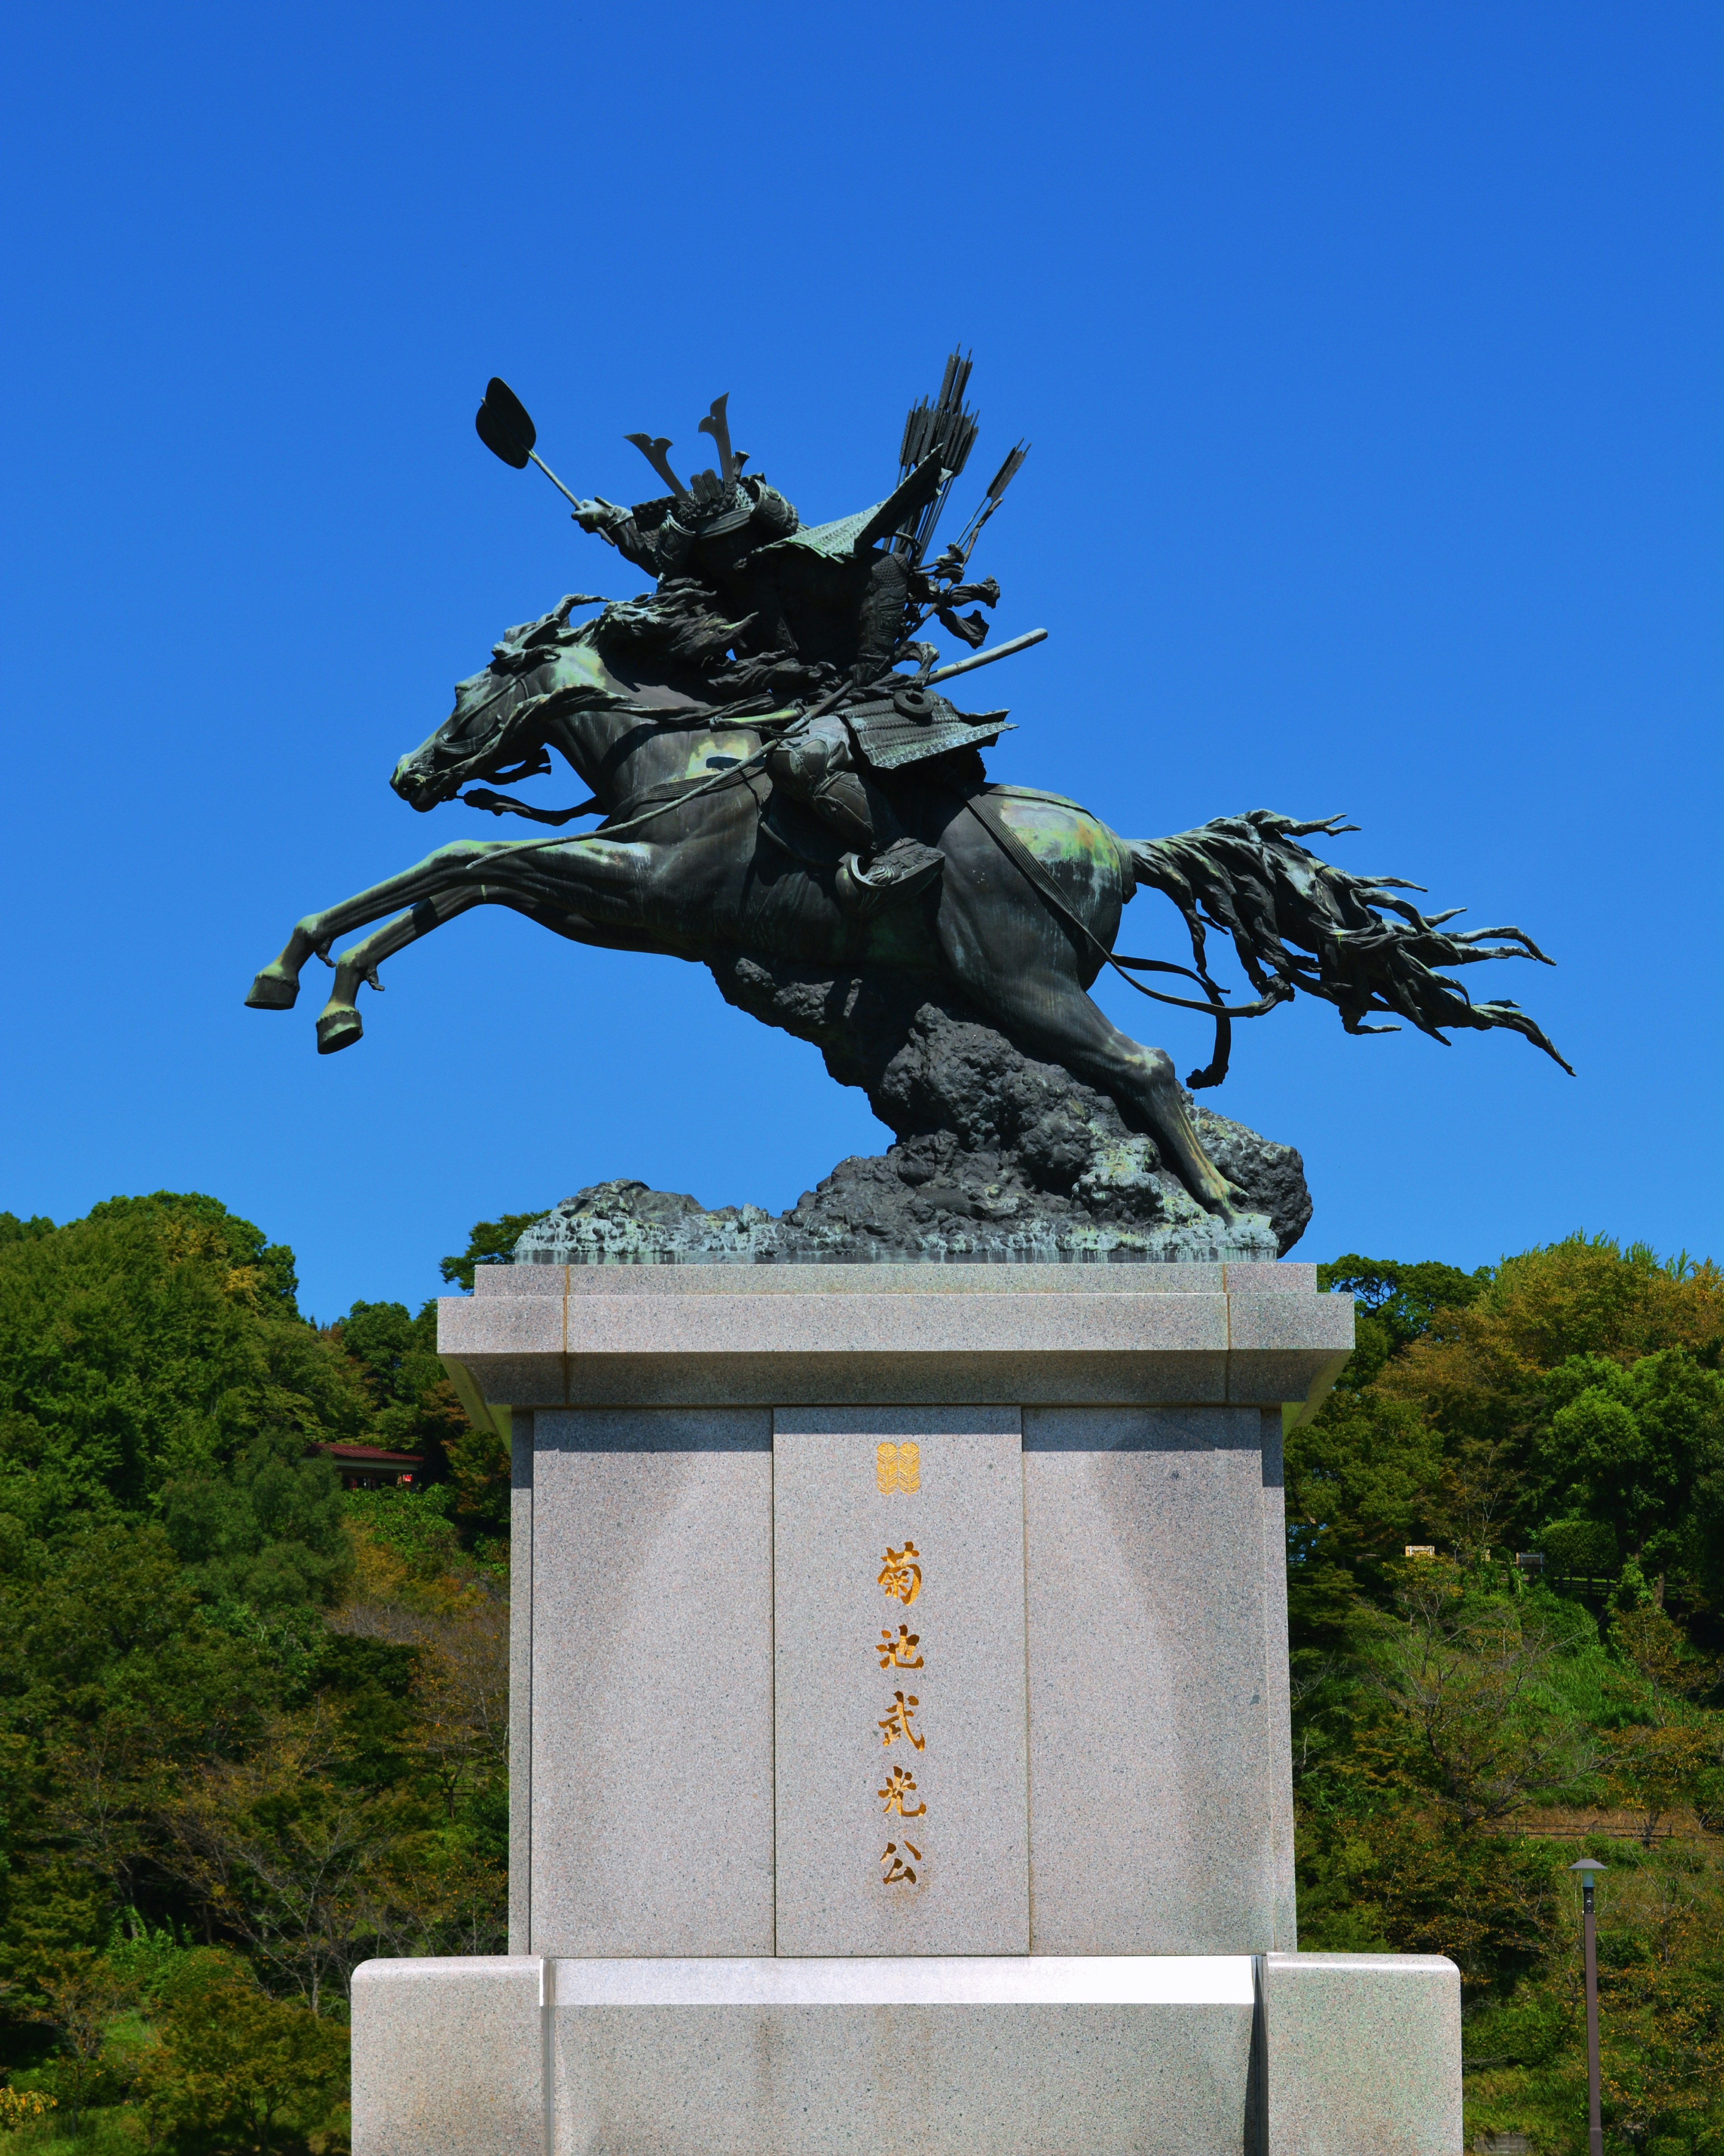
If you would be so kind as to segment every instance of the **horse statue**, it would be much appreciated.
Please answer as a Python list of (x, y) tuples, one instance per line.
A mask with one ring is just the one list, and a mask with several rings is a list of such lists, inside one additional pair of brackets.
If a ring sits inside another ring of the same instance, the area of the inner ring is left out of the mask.
[[(1513, 956), (1552, 963), (1514, 927), (1450, 933), (1394, 892), (1422, 887), (1335, 869), (1298, 841), (1357, 827), (1256, 811), (1160, 840), (1126, 839), (1076, 803), (1051, 792), (988, 783), (976, 742), (1001, 730), (998, 711), (950, 729), (957, 747), (875, 773), (905, 844), (939, 871), (890, 906), (855, 902), (869, 879), (831, 824), (773, 774), (818, 711), (850, 701), (912, 728), (932, 703), (930, 646), (918, 677), (877, 676), (865, 706), (854, 685), (813, 700), (794, 666), (737, 665), (745, 625), (724, 616), (699, 582), (676, 578), (576, 624), (580, 594), (504, 635), (485, 670), (459, 685), (450, 717), (395, 767), (393, 789), (421, 812), (452, 800), (558, 824), (556, 836), (447, 844), (412, 867), (300, 921), (245, 998), (252, 1009), (285, 1011), (295, 1003), (301, 967), (314, 952), (336, 968), (333, 988), (316, 1024), (319, 1051), (339, 1051), (360, 1040), (359, 987), (381, 988), (380, 964), (469, 907), (501, 904), (577, 942), (725, 965), (747, 953), (772, 963), (885, 971), (957, 994), (1022, 1052), (1060, 1065), (1112, 1098), (1129, 1124), (1150, 1134), (1198, 1204), (1229, 1221), (1244, 1201), (1201, 1144), (1170, 1056), (1115, 1027), (1087, 993), (1105, 963), (1149, 994), (1213, 1016), (1218, 1055), (1192, 1084), (1218, 1081), (1233, 1019), (1261, 1014), (1301, 990), (1333, 1003), (1349, 1033), (1395, 1029), (1365, 1023), (1368, 1013), (1402, 1019), (1441, 1041), (1442, 1028), (1513, 1029), (1569, 1069), (1536, 1023), (1508, 1001), (1476, 1003), (1438, 969)], [(1115, 953), (1122, 909), (1141, 886), (1162, 892), (1179, 909), (1193, 947), (1192, 968)], [(552, 814), (477, 787), (548, 771), (554, 750), (591, 792), (581, 808)], [(1230, 936), (1256, 998), (1229, 1006), (1205, 963), (1205, 926)], [(1142, 973), (1184, 977), (1194, 997), (1147, 988)], [(597, 829), (565, 835), (564, 821), (598, 812)], [(331, 960), (336, 940), (382, 922)]]

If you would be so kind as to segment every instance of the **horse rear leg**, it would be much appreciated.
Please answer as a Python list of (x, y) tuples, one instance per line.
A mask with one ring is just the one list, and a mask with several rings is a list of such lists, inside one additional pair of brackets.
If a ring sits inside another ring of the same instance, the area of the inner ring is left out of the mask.
[(1172, 1060), (1164, 1050), (1142, 1045), (1115, 1027), (1070, 973), (1045, 964), (1014, 974), (989, 973), (985, 980), (967, 986), (1011, 1039), (1027, 1051), (1063, 1065), (1110, 1096), (1148, 1130), (1186, 1189), (1205, 1209), (1230, 1222), (1245, 1205), (1244, 1195), (1224, 1176), (1198, 1139), (1182, 1093)]

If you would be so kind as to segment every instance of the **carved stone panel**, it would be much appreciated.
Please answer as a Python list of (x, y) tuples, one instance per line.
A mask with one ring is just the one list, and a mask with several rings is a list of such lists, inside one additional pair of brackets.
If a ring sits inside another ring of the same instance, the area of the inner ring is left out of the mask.
[(1021, 1438), (1014, 1409), (777, 1409), (774, 1433), (774, 1486), (777, 1953), (790, 1955), (1000, 1955), (1029, 1951), (1028, 1826)]

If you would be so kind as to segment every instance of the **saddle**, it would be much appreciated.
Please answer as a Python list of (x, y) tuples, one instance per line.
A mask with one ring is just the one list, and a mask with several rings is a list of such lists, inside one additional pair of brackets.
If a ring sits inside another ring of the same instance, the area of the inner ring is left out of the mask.
[(844, 707), (840, 714), (854, 734), (862, 757), (877, 769), (891, 770), (961, 747), (991, 746), (1003, 732), (1017, 730), (1006, 723), (1004, 709), (978, 715), (962, 713), (945, 698), (927, 689), (906, 685), (891, 694)]

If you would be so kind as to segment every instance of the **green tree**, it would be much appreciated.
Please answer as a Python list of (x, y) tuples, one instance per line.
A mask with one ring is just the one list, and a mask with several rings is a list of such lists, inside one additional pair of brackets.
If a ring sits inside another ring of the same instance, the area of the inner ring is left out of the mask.
[(443, 1378), (442, 1366), (436, 1355), (436, 1301), (427, 1300), (416, 1317), (410, 1316), (403, 1303), (356, 1301), (332, 1332), (343, 1350), (360, 1368), (376, 1414), (417, 1404), (422, 1394)]
[(159, 2044), (141, 2056), (135, 2086), (139, 2111), (151, 2146), (167, 2141), (192, 2156), (290, 2156), (310, 2147), (310, 2138), (340, 2105), (348, 2068), (348, 2035), (345, 2025), (264, 1994), (232, 1958), (212, 1953), (197, 1957), (163, 2004), (157, 2025)]
[(295, 1306), (291, 1254), (207, 1197), (157, 1194), (148, 1199), (110, 1199), (80, 1222), (0, 1243), (0, 1508), (44, 1532), (89, 1510), (151, 1510), (168, 1482), (224, 1466), (260, 1440), (304, 1448), (319, 1438), (355, 1435), (365, 1420), (367, 1401), (350, 1363), (300, 1319)]
[(1299, 1938), (1301, 1951), (1444, 1953), (1457, 1963), (1470, 2005), (1480, 1992), (1505, 1991), (1537, 1967), (1556, 1943), (1558, 1856), (1516, 1839), (1470, 1832), (1457, 1821), (1411, 1804), (1380, 1804), (1373, 1807), (1306, 1811), (1300, 1822)]
[(1578, 1235), (1503, 1260), (1480, 1294), (1466, 1306), (1439, 1312), (1426, 1331), (1390, 1358), (1374, 1383), (1384, 1396), (1412, 1400), (1446, 1440), (1510, 1440), (1545, 1409), (1544, 1376), (1574, 1356), (1598, 1356), (1625, 1365), (1670, 1348), (1687, 1348), (1699, 1362), (1716, 1364), (1724, 1333), (1724, 1279), (1710, 1262), (1696, 1267), (1685, 1260), (1662, 1265), (1644, 1245), (1621, 1246), (1607, 1238)]
[(357, 1302), (330, 1334), (359, 1370), (372, 1402), (371, 1435), (375, 1441), (391, 1449), (418, 1453), (424, 1460), (423, 1480), (432, 1486), (446, 1482), (453, 1491), (455, 1517), (465, 1532), (500, 1535), (507, 1532), (510, 1467), (508, 1449), (490, 1430), (477, 1430), (469, 1421), (435, 1353), (437, 1303), (429, 1299), (414, 1317), (398, 1302)]
[(1335, 1653), (1356, 1614), (1356, 1593), (1362, 1580), (1383, 1598), (1406, 1543), (1427, 1539), (1444, 1473), (1444, 1445), (1415, 1403), (1387, 1399), (1373, 1383), (1388, 1363), (1431, 1327), (1443, 1310), (1475, 1300), (1489, 1281), (1488, 1269), (1472, 1274), (1434, 1260), (1404, 1262), (1352, 1254), (1317, 1267), (1319, 1290), (1352, 1294), (1355, 1301), (1356, 1351), (1316, 1418), (1290, 1432), (1285, 1446), (1290, 1619), (1296, 1656), (1321, 1656)]
[(1290, 1434), (1286, 1445), (1285, 1471), (1290, 1532), (1296, 1572), (1324, 1563), (1375, 1571), (1400, 1559), (1407, 1541), (1422, 1541), (1429, 1505), (1440, 1480), (1444, 1460), (1441, 1442), (1412, 1406), (1348, 1389), (1337, 1393), (1313, 1421)]
[(80, 2133), (89, 2105), (112, 2090), (103, 2066), (109, 2027), (126, 1996), (126, 1988), (105, 1958), (88, 1949), (74, 1949), (56, 1958), (41, 1974), (42, 2018), (55, 2030), (59, 2044), (59, 2071), (54, 2074), (56, 2097), (65, 2103), (74, 2137)]
[(169, 1542), (187, 1568), (187, 1580), (212, 1599), (240, 1602), (264, 1613), (335, 1601), (352, 1571), (352, 1556), (345, 1531), (339, 1475), (326, 1459), (296, 1457), (300, 1442), (260, 1440), (247, 1448), (224, 1474), (208, 1472), (172, 1482), (163, 1493), (163, 1522)]
[(1593, 1753), (1582, 1721), (1544, 1681), (1557, 1644), (1534, 1608), (1480, 1589), (1458, 1565), (1439, 1559), (1408, 1563), (1396, 1595), (1397, 1621), (1382, 1627), (1379, 1686), (1413, 1732), (1412, 1770), (1435, 1804), (1464, 1829), (1504, 1821), (1537, 1796), (1578, 1780), (1593, 1766)]
[(198, 1596), (160, 1527), (136, 1521), (100, 1519), (54, 1543), (16, 1537), (0, 1542), (0, 1625), (9, 1647), (0, 1661), (0, 1774), (4, 1775), (8, 1864), (0, 1874), (0, 1980), (19, 2005), (34, 2011), (44, 2001), (38, 1973), (66, 1954), (105, 1946), (116, 1912), (136, 1902), (161, 1876), (162, 1816), (190, 1762), (233, 1754), (251, 1738), (279, 1686), (279, 1674), (249, 1641), (207, 1621)]
[(1527, 1454), (1535, 1502), (1553, 1517), (1588, 1519), (1609, 1526), (1645, 1571), (1659, 1572), (1699, 1556), (1691, 1506), (1697, 1480), (1724, 1467), (1724, 1376), (1702, 1365), (1691, 1350), (1667, 1348), (1626, 1364), (1597, 1353), (1566, 1358), (1542, 1377), (1545, 1413), (1534, 1419)]
[(470, 1232), (467, 1248), (462, 1254), (444, 1255), (439, 1268), (443, 1279), (469, 1292), (473, 1290), (475, 1270), (478, 1264), (500, 1261), (508, 1257), (523, 1230), (546, 1217), (545, 1211), (517, 1214), (504, 1214), (498, 1220), (477, 1223)]
[[(1724, 2149), (1724, 1964), (1717, 1953), (1724, 1869), (1715, 1840), (1686, 1833), (1724, 1817), (1724, 1715), (1716, 1712), (1724, 1600), (1724, 1471), (1716, 1435), (1724, 1286), (1715, 1266), (1578, 1235), (1509, 1258), (1482, 1275), (1351, 1257), (1322, 1270), (1322, 1284), (1357, 1291), (1360, 1348), (1323, 1409), (1286, 1442), (1301, 1945), (1312, 1948), (1446, 1952), (1462, 1968), (1469, 2143), (1477, 2130), (1523, 2131), (1554, 2156), (1584, 2148), (1585, 2071), (1580, 1974), (1567, 1866), (1583, 1851), (1610, 1861), (1602, 1934), (1609, 2145), (1686, 2156)], [(1540, 1839), (1544, 1820), (1573, 1829), (1618, 1803), (1631, 1803), (1645, 1845)], [(1530, 1582), (1508, 1559), (1516, 1545), (1547, 1553), (1546, 1582)], [(1401, 1563), (1401, 1536), (1440, 1554)]]
[(1320, 1291), (1350, 1293), (1355, 1302), (1356, 1348), (1342, 1382), (1355, 1389), (1367, 1385), (1392, 1356), (1428, 1332), (1440, 1311), (1465, 1307), (1484, 1293), (1492, 1277), (1490, 1267), (1470, 1273), (1435, 1260), (1405, 1262), (1350, 1254), (1317, 1266)]
[(52, 1232), (55, 1224), (48, 1216), (33, 1216), (27, 1219), (22, 1219), (8, 1211), (0, 1211), (0, 1245), (31, 1240)]
[[(466, 1426), (435, 1357), (434, 1310), (366, 1302), (322, 1333), (297, 1312), (291, 1255), (209, 1198), (160, 1194), (110, 1202), (67, 1225), (0, 1219), (0, 2015), (13, 2063), (60, 2097), (60, 2116), (81, 2132), (134, 2084), (136, 2123), (176, 2151), (334, 2146), (339, 2136), (316, 2033), (341, 2007), (348, 1972), (367, 1953), (500, 1951), (506, 1841), (504, 1565), (463, 1549), (451, 1513), (469, 1534), (498, 1523), (507, 1471)], [(415, 1560), (398, 1558), (318, 1447), (365, 1437), (439, 1459), (449, 1486), (424, 1496), (390, 1492)], [(197, 1935), (228, 1943), (220, 2011), (178, 1986)], [(398, 1637), (390, 1579), (416, 1605), (413, 1627)]]

